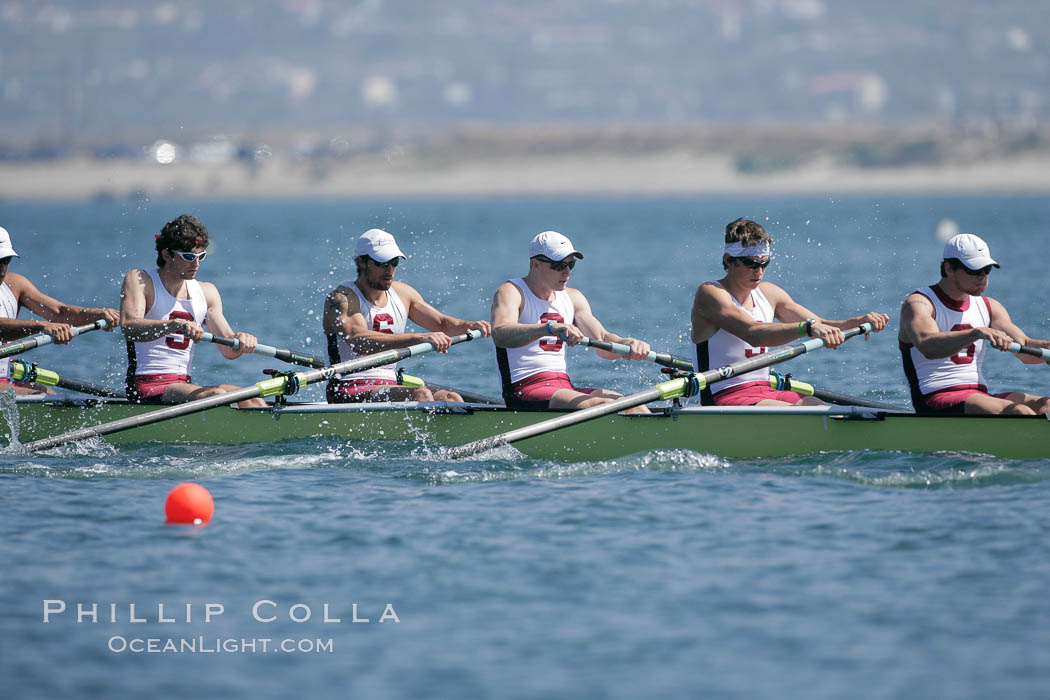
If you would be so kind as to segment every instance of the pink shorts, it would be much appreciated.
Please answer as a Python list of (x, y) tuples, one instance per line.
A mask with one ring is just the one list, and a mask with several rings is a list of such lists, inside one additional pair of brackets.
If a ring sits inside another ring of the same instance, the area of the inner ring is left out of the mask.
[(719, 392), (713, 395), (715, 405), (728, 406), (748, 406), (755, 405), (764, 400), (776, 400), (795, 405), (803, 396), (793, 391), (776, 390), (771, 387), (768, 381), (757, 381), (741, 384)]
[(559, 390), (567, 389), (586, 394), (590, 394), (597, 390), (596, 388), (580, 388), (573, 386), (567, 374), (558, 372), (539, 372), (513, 384), (512, 388), (516, 399), (526, 402), (549, 402), (552, 396)]
[(397, 386), (397, 382), (393, 380), (380, 378), (365, 378), (366, 379), (331, 380), (326, 387), (326, 398), (329, 403), (354, 403), (367, 401), (371, 398), (371, 390), (377, 387), (392, 386)]
[(964, 386), (951, 387), (923, 396), (926, 410), (937, 412), (948, 412), (957, 413), (962, 412), (964, 403), (968, 397), (974, 394), (980, 394), (993, 396), (997, 398), (1005, 399), (1011, 392), (1006, 392), (992, 395), (987, 392), (987, 387), (979, 385), (968, 385)]
[(160, 403), (167, 386), (177, 383), (190, 383), (191, 379), (189, 375), (173, 374), (142, 374), (134, 376), (133, 386), (128, 387), (127, 393), (129, 400), (138, 403)]

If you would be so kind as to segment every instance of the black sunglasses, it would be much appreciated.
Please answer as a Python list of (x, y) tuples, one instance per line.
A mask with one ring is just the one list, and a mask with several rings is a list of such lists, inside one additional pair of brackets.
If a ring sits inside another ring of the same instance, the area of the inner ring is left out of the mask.
[(769, 264), (771, 260), (760, 261), (753, 258), (745, 257), (733, 257), (732, 259), (742, 265), (752, 270), (759, 269), (765, 269)]
[(563, 261), (553, 261), (545, 257), (538, 257), (539, 261), (546, 263), (555, 271), (563, 271), (566, 269), (573, 270), (576, 263), (576, 258), (571, 256)]
[(985, 276), (989, 275), (994, 266), (990, 265), (976, 270), (972, 270), (964, 265), (955, 265), (956, 269), (961, 269), (967, 274), (974, 277), (981, 276)]
[(370, 258), (375, 266), (380, 267), (392, 267), (396, 268), (399, 264), (401, 258), (395, 257), (390, 260), (386, 262), (381, 262), (377, 261), (373, 258)]

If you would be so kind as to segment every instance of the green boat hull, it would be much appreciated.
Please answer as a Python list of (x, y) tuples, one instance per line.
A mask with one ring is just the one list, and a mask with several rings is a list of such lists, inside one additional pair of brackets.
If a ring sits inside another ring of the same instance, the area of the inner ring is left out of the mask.
[[(944, 451), (983, 453), (1008, 458), (1050, 458), (1050, 421), (1040, 417), (936, 417), (880, 412), (849, 407), (805, 408), (697, 408), (645, 416), (612, 415), (516, 443), (514, 447), (532, 457), (572, 461), (611, 459), (648, 450), (684, 449), (731, 458), (770, 457), (826, 451), (874, 450), (925, 453)], [(220, 408), (108, 435), (103, 439), (117, 445), (148, 442), (240, 444), (327, 437), (366, 442), (393, 440), (433, 447), (462, 444), (560, 415), (555, 412), (517, 412), (493, 406), (407, 403), (336, 406), (321, 404), (292, 404), (280, 410)], [(5, 406), (6, 423), (0, 426), (4, 439), (10, 443), (10, 423), (16, 419), (20, 443), (155, 410), (119, 402), (19, 400), (17, 417)]]

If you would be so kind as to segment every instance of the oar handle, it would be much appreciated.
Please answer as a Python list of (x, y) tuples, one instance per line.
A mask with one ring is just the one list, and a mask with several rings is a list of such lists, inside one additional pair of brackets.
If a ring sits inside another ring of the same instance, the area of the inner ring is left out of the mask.
[[(54, 343), (54, 338), (46, 333), (40, 333), (14, 342), (0, 345), (0, 359), (24, 352), (34, 348), (48, 345)], [(95, 330), (109, 328), (109, 322), (103, 318), (82, 326), (75, 326), (71, 328), (73, 336)]]
[[(257, 344), (254, 353), (291, 363), (314, 368), (323, 368), (326, 364), (323, 358), (286, 349), (280, 349), (269, 345)], [(236, 350), (240, 349), (241, 344), (239, 339), (216, 336), (206, 331), (202, 337), (202, 342), (209, 342), (230, 347)]]
[[(665, 353), (658, 353), (650, 351), (645, 360), (667, 367), (692, 372), (693, 368), (691, 361)], [(630, 347), (624, 344), (593, 339), (585, 337), (581, 340), (580, 345), (597, 349), (627, 357), (632, 353)]]
[(1023, 346), (1016, 342), (1012, 342), (1007, 349), (1007, 351), (1017, 354), (1024, 354), (1039, 357), (1044, 360), (1050, 361), (1050, 350), (1028, 346)]

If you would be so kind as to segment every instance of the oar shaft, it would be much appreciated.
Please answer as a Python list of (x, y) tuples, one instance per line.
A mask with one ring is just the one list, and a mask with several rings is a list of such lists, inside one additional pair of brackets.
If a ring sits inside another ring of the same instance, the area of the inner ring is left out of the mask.
[[(58, 445), (122, 431), (163, 421), (254, 398), (281, 395), (293, 390), (288, 376), (279, 376), (237, 390), (190, 402), (166, 407), (138, 416), (133, 416), (103, 424), (85, 428), (27, 443), (23, 447), (29, 452), (50, 448)], [(389, 350), (340, 363), (327, 368), (307, 370), (292, 375), (299, 385), (307, 385), (352, 372), (393, 363), (406, 358), (432, 351), (436, 348), (429, 341), (404, 348)], [(480, 331), (473, 330), (451, 339), (452, 345), (482, 337)]]
[[(675, 398), (737, 375), (783, 362), (824, 346), (823, 338), (813, 338), (802, 343), (785, 347), (779, 351), (757, 355), (721, 368), (662, 383), (651, 389), (585, 409), (452, 448), (445, 455), (450, 458), (462, 458), (490, 449), (540, 435), (657, 400)], [(872, 324), (865, 323), (858, 327), (842, 332), (845, 339), (873, 331)]]
[(1039, 357), (1044, 360), (1050, 361), (1050, 350), (1028, 346), (1023, 346), (1013, 341), (1007, 349), (1007, 351), (1017, 354), (1024, 354)]
[[(48, 345), (54, 343), (54, 338), (46, 333), (41, 333), (16, 341), (0, 345), (0, 359), (25, 352), (31, 349)], [(73, 336), (95, 330), (109, 327), (108, 321), (101, 319), (93, 323), (71, 328)]]
[[(255, 354), (271, 357), (294, 364), (316, 368), (322, 368), (327, 365), (322, 358), (286, 349), (282, 349), (263, 344), (257, 344), (254, 351)], [(237, 339), (215, 336), (209, 332), (205, 332), (202, 338), (202, 342), (209, 342), (230, 347), (234, 349), (240, 349), (241, 342)]]
[[(658, 353), (651, 351), (646, 359), (662, 366), (692, 372), (693, 368), (691, 361), (665, 353)], [(586, 346), (627, 357), (631, 354), (630, 347), (624, 344), (597, 340), (585, 337), (580, 344)]]

